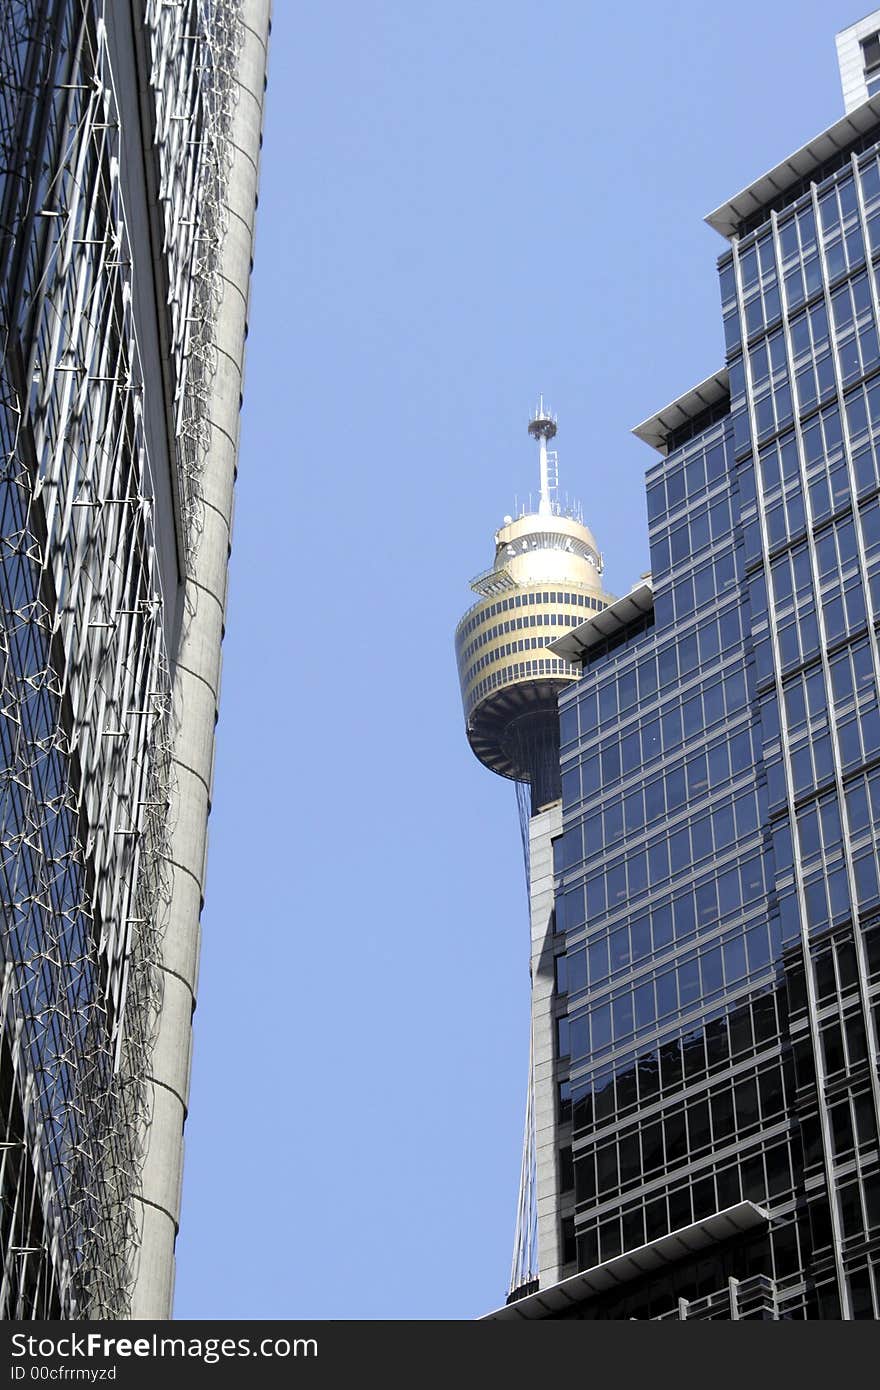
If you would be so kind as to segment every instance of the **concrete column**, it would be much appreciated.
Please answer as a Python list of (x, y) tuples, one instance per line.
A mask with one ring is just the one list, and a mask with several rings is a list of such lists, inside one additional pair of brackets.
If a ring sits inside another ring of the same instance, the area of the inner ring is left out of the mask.
[(179, 1219), (183, 1156), (183, 1134), (189, 1092), (193, 1013), (195, 1005), (212, 777), (231, 533), (250, 270), (253, 242), (271, 0), (243, 0), (244, 38), (238, 65), (238, 97), (232, 130), (233, 156), (227, 191), (229, 223), (221, 260), (224, 291), (216, 328), (218, 366), (212, 393), (212, 440), (203, 475), (204, 524), (199, 547), (187, 578), (185, 612), (174, 677), (174, 771), (177, 798), (172, 813), (173, 891), (170, 920), (163, 947), (163, 1006), (152, 1066), (153, 1110), (140, 1196), (142, 1235), (131, 1315), (139, 1320), (171, 1317), (175, 1274), (174, 1248)]
[(554, 903), (554, 886), (552, 840), (562, 833), (562, 804), (558, 802), (531, 818), (529, 823), (530, 873), (529, 894), (530, 902), (532, 992), (532, 1021), (534, 1056), (534, 1099), (535, 1111), (539, 1281), (543, 1289), (561, 1278), (562, 1261), (559, 1184), (557, 1154), (559, 1143), (556, 1086), (556, 1058), (554, 1008), (555, 975), (552, 918)]

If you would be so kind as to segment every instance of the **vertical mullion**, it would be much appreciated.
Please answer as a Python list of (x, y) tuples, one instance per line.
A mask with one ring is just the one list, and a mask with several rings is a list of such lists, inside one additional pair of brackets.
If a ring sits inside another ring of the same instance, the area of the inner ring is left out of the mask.
[[(769, 560), (769, 541), (763, 483), (759, 460), (758, 434), (744, 304), (738, 238), (733, 238), (734, 256), (733, 260), (740, 319), (746, 399), (751, 435), (757, 511), (763, 551), (762, 561), (766, 578), (768, 624), (774, 660), (774, 680), (779, 710), (780, 735), (788, 812), (790, 820), (794, 877), (799, 909), (801, 949), (804, 968), (808, 1023), (813, 1049), (816, 1078), (819, 1127), (829, 1203), (833, 1255), (842, 1305), (847, 1295), (841, 1252), (840, 1226), (834, 1184), (833, 1151), (828, 1113), (825, 1103), (825, 1071), (818, 1022), (818, 1010), (810, 958), (810, 942), (806, 908), (803, 867), (798, 836), (790, 751), (790, 739), (785, 705), (777, 620), (772, 588), (772, 576)], [(790, 365), (793, 360), (788, 322), (788, 308), (783, 281), (780, 274), (780, 292), (795, 432), (801, 467), (801, 487), (804, 492), (802, 439), (797, 414), (797, 403)], [(777, 267), (782, 266), (776, 213), (771, 213), (771, 223)], [(817, 610), (819, 596), (814, 584)]]
[[(829, 705), (829, 720), (842, 827), (846, 827), (843, 842), (852, 909), (852, 931), (859, 981), (859, 1000), (871, 1061), (869, 1070), (875, 1110), (875, 1120), (880, 1126), (880, 1084), (876, 1064), (878, 1049), (872, 1010), (868, 1003), (869, 985), (863, 938), (860, 928), (853, 860), (847, 822), (843, 767), (836, 720), (833, 716), (833, 695), (827, 651), (823, 639), (823, 661)], [(854, 486), (854, 472), (851, 447), (846, 422), (844, 391), (836, 340), (824, 247), (818, 211), (818, 199), (814, 185), (813, 201), (826, 311), (828, 318), (830, 346), (841, 419), (841, 434), (849, 481), (854, 534), (856, 539), (858, 569), (864, 596), (868, 630), (868, 643), (874, 667), (875, 693), (880, 699), (880, 656), (874, 631), (874, 616), (871, 610), (867, 564), (858, 500)], [(867, 254), (867, 235), (856, 159), (853, 155), (852, 170), (859, 211), (859, 224)], [(871, 287), (875, 321), (874, 326), (880, 338), (880, 315), (872, 267), (868, 258), (867, 273)], [(824, 640), (824, 627), (818, 585), (816, 587), (817, 615)], [(809, 512), (809, 499), (805, 495), (805, 508), (811, 530), (812, 522)], [(843, 587), (841, 570), (841, 600), (843, 604)], [(811, 544), (811, 558), (816, 558)]]

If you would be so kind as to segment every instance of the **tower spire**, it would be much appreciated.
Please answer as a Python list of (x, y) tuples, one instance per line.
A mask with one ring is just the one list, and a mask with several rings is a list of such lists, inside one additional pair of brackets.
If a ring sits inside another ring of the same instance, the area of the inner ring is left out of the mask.
[(557, 434), (556, 418), (544, 407), (543, 397), (541, 393), (535, 415), (529, 420), (528, 433), (539, 441), (539, 464), (540, 496), (538, 514), (544, 516), (552, 515), (548, 461), (547, 442)]

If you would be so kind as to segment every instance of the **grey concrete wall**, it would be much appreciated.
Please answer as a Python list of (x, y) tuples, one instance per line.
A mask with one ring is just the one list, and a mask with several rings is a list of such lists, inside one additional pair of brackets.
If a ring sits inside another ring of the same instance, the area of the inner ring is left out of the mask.
[(557, 1282), (561, 1276), (562, 1263), (559, 1185), (557, 1155), (559, 1140), (557, 1112), (554, 1000), (555, 978), (553, 921), (554, 893), (552, 840), (563, 832), (561, 803), (556, 803), (529, 820), (530, 864), (530, 898), (532, 1002), (532, 1029), (534, 1053), (534, 1094), (536, 1141), (536, 1180), (538, 1227), (539, 1279), (541, 1288)]
[(225, 287), (217, 330), (218, 364), (212, 399), (212, 443), (203, 478), (204, 524), (199, 549), (187, 582), (186, 603), (174, 685), (176, 803), (172, 812), (173, 895), (170, 926), (164, 944), (164, 1001), (152, 1072), (154, 1106), (143, 1178), (142, 1235), (132, 1316), (143, 1320), (171, 1316), (175, 1273), (174, 1248), (179, 1218), (183, 1155), (183, 1133), (189, 1093), (193, 1011), (195, 1007), (211, 789), (231, 532), (250, 268), (253, 245), (270, 8), (270, 0), (244, 0), (245, 37), (238, 68), (240, 90), (233, 131), (234, 156), (228, 186), (229, 227), (221, 267)]
[(876, 10), (836, 35), (837, 56), (846, 113), (868, 100), (868, 92), (865, 77), (861, 40), (880, 31), (880, 10)]

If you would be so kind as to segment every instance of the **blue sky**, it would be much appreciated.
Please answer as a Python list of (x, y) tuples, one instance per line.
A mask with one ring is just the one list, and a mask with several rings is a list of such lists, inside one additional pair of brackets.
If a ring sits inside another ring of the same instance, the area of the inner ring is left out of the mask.
[(526, 423), (539, 391), (559, 415), (560, 488), (578, 497), (605, 554), (608, 587), (623, 593), (648, 565), (643, 477), (653, 455), (629, 430), (724, 363), (715, 263), (725, 244), (702, 217), (843, 114), (832, 36), (862, 14), (849, 0), (603, 5), (563, 0), (336, 0), (276, 0), (211, 837), (175, 1309), (177, 1318), (471, 1318), (504, 1300), (513, 1233), (527, 1059), (528, 929), (514, 789), (476, 763), (464, 735), (451, 638), (474, 575), (491, 563), (493, 530), (537, 479)]

